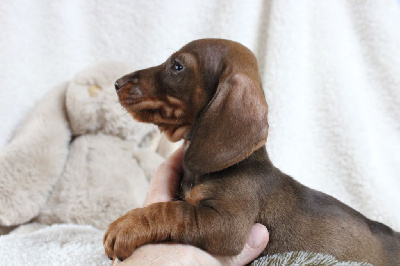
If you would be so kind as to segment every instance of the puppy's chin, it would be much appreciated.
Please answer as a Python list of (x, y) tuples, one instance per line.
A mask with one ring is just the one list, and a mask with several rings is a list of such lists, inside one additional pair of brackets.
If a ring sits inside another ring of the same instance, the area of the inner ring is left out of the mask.
[(159, 125), (158, 127), (161, 132), (164, 133), (168, 140), (172, 142), (176, 142), (184, 138), (187, 133), (188, 131), (189, 133), (189, 126), (185, 126), (167, 125)]
[(172, 142), (176, 142), (184, 138), (190, 129), (188, 119), (184, 114), (183, 105), (182, 101), (169, 96), (165, 99), (145, 98), (134, 102), (130, 97), (125, 97), (125, 99), (122, 94), (119, 96), (121, 105), (130, 113), (133, 118), (139, 122), (149, 123), (157, 125), (160, 131), (165, 134), (168, 140)]

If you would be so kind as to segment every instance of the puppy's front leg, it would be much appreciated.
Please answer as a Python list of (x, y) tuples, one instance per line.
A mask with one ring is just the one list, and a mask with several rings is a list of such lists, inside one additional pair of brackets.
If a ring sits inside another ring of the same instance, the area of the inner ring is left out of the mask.
[(118, 219), (110, 225), (104, 237), (103, 242), (107, 256), (113, 259), (117, 258), (123, 260), (129, 257), (136, 248), (148, 243), (167, 241), (191, 244), (201, 248), (213, 254), (222, 255), (236, 255), (241, 251), (244, 245), (252, 224), (238, 214), (233, 213), (225, 208), (192, 205), (184, 201), (172, 201), (152, 204), (144, 208), (134, 209)]

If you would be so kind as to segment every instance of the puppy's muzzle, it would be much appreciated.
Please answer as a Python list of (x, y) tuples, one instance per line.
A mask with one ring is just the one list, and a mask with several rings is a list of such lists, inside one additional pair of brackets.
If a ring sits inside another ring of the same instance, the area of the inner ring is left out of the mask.
[(137, 85), (139, 82), (139, 75), (136, 71), (135, 73), (129, 74), (117, 80), (114, 85), (117, 92), (124, 87), (129, 83), (130, 83), (133, 85)]
[(137, 73), (133, 73), (125, 76), (117, 80), (114, 85), (115, 85), (116, 92), (119, 94), (123, 91), (129, 94), (131, 98), (141, 98), (143, 97), (143, 93), (140, 85), (139, 84), (139, 76)]

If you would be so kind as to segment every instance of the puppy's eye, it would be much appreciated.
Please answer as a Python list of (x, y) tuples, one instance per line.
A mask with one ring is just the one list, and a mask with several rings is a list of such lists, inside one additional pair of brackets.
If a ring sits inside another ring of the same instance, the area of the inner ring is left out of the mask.
[(183, 68), (183, 67), (179, 62), (175, 61), (174, 61), (174, 63), (172, 67), (173, 70), (177, 71), (181, 71)]

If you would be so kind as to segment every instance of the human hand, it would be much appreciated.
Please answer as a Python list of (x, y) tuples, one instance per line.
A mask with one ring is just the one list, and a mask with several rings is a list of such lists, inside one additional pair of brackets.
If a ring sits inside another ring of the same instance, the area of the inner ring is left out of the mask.
[[(189, 245), (174, 243), (166, 243), (148, 244), (139, 248), (127, 259), (122, 262), (115, 260), (113, 265), (244, 265), (255, 259), (265, 248), (268, 242), (269, 238), (268, 232), (265, 226), (260, 224), (254, 224), (246, 243), (242, 251), (237, 256), (218, 256), (212, 255), (196, 247)], [(144, 206), (147, 206), (153, 203), (170, 201), (175, 198), (181, 179), (181, 165), (183, 153), (183, 148), (181, 147), (176, 151), (166, 160), (159, 167), (151, 182)]]

